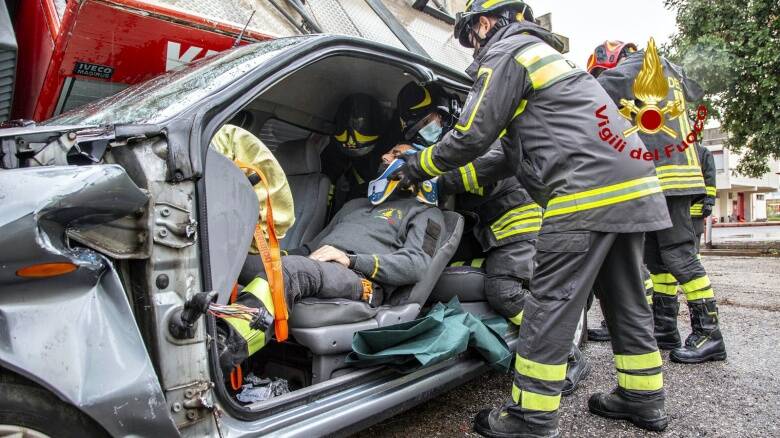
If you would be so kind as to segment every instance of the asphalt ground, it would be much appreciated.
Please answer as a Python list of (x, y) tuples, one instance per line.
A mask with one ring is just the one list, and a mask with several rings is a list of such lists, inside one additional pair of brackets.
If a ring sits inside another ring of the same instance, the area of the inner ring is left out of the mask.
[[(701, 365), (681, 365), (668, 361), (668, 352), (664, 352), (664, 380), (667, 393), (666, 408), (671, 422), (664, 433), (646, 432), (622, 421), (607, 420), (588, 413), (587, 400), (591, 393), (610, 391), (615, 385), (616, 379), (609, 343), (588, 343), (583, 349), (593, 368), (590, 374), (573, 396), (562, 399), (560, 428), (563, 436), (585, 437), (604, 436), (627, 437), (761, 437), (780, 436), (780, 291), (780, 258), (725, 257), (712, 256), (702, 258), (718, 297), (722, 331), (727, 342), (728, 358), (725, 362), (712, 362)], [(511, 379), (508, 374), (493, 372), (359, 433), (358, 437), (470, 437), (478, 435), (471, 431), (473, 418), (482, 408), (499, 406), (510, 394)], [(690, 332), (689, 315), (682, 296), (679, 325), (683, 339)], [(591, 326), (599, 324), (602, 316), (595, 305), (589, 315)]]

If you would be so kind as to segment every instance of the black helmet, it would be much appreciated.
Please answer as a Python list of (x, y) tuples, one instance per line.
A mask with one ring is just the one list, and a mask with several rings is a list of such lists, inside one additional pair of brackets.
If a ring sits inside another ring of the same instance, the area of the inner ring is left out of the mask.
[(474, 47), (470, 39), (472, 31), (472, 24), (474, 20), (483, 15), (492, 15), (500, 18), (499, 20), (481, 44), (483, 46), (497, 30), (514, 21), (521, 21), (517, 14), (522, 12), (522, 19), (533, 22), (534, 20), (533, 13), (530, 7), (523, 0), (467, 0), (465, 11), (456, 14), (456, 21), (454, 31), (454, 37), (457, 38), (461, 45), (468, 48)]
[(372, 151), (375, 145), (379, 142), (383, 124), (381, 106), (375, 99), (365, 94), (353, 94), (344, 99), (339, 106), (336, 117), (336, 131), (334, 138), (339, 144), (346, 155), (354, 157), (364, 156)]
[(449, 96), (438, 86), (434, 85), (422, 86), (414, 82), (410, 82), (400, 90), (397, 103), (403, 139), (407, 141), (412, 141), (422, 127), (421, 123), (431, 112), (438, 112), (442, 117), (442, 126), (444, 133), (452, 128), (459, 115), (459, 103), (455, 97)]

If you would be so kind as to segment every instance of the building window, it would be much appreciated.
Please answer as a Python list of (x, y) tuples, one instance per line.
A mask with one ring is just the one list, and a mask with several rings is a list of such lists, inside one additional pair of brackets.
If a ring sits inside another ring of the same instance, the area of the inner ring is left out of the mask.
[(764, 199), (764, 195), (762, 194), (757, 194), (756, 196), (756, 200), (761, 201), (765, 200)]

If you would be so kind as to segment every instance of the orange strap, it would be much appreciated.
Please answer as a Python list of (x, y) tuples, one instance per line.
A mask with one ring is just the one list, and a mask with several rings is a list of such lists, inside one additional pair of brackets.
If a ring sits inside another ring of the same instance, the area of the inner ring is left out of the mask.
[(257, 174), (266, 190), (266, 223), (269, 237), (267, 243), (258, 220), (254, 233), (254, 239), (261, 256), (268, 280), (274, 305), (274, 323), (275, 335), (277, 342), (284, 342), (288, 337), (288, 315), (283, 282), (280, 249), (274, 226), (272, 207), (269, 184), (263, 172), (255, 166), (236, 160), (235, 163), (243, 170), (249, 170)]
[(233, 370), (231, 370), (230, 376), (230, 380), (231, 386), (234, 391), (238, 391), (242, 387), (243, 375), (241, 365), (237, 365)]

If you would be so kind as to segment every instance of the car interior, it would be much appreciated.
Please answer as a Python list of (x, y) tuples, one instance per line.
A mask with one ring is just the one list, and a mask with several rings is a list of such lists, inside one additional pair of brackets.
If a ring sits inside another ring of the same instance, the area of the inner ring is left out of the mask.
[[(398, 125), (392, 117), (398, 92), (405, 84), (417, 78), (399, 66), (367, 58), (342, 55), (335, 55), (312, 63), (289, 75), (261, 94), (227, 121), (251, 132), (271, 150), (285, 172), (293, 194), (295, 209), (295, 223), (280, 243), (282, 249), (297, 248), (315, 236), (326, 224), (329, 191), (333, 182), (324, 174), (320, 155), (334, 133), (335, 111), (342, 99), (353, 93), (366, 93), (378, 99), (385, 113), (385, 123)], [(347, 367), (345, 361), (355, 332), (410, 321), (425, 313), (426, 308), (437, 302), (445, 303), (457, 295), (466, 310), (478, 316), (490, 317), (495, 315), (488, 306), (483, 293), (484, 275), (477, 253), (467, 259), (453, 260), (464, 230), (464, 217), (446, 208), (451, 202), (439, 201), (446, 220), (432, 264), (422, 281), (394, 292), (381, 306), (373, 308), (366, 303), (340, 299), (307, 298), (296, 304), (290, 316), (290, 339), (282, 343), (272, 342), (248, 359), (242, 366), (243, 375), (251, 372), (262, 378), (285, 378), (291, 391), (320, 384), (336, 378), (357, 374), (356, 369)], [(251, 280), (244, 270), (237, 283), (244, 284)], [(205, 174), (209, 178), (208, 165)]]

